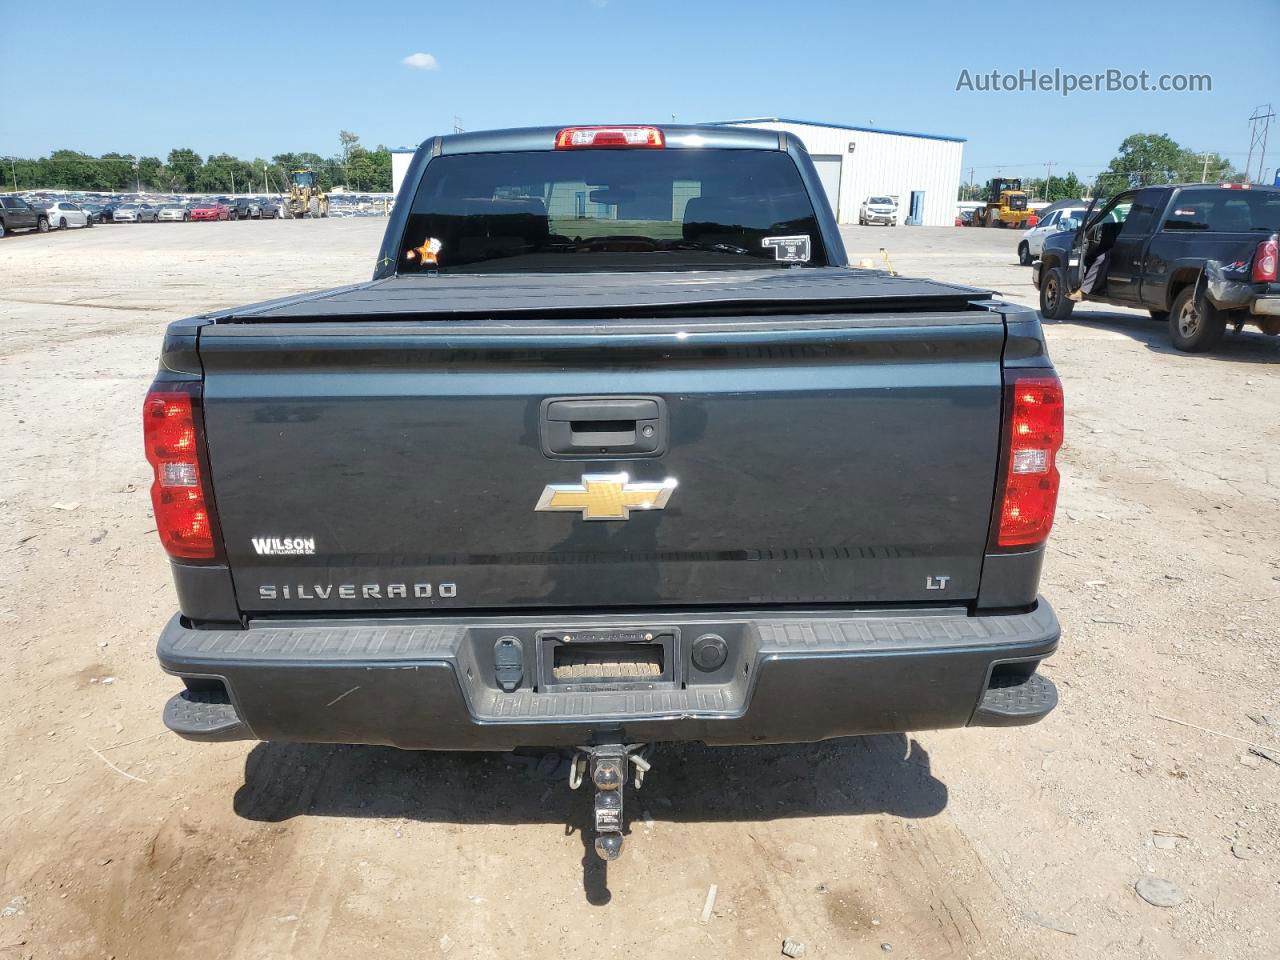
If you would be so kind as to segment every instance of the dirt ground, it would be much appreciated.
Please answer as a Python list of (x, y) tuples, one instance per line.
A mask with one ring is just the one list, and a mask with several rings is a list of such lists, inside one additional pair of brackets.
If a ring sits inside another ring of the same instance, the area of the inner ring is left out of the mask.
[[(1042, 588), (1060, 613), (1065, 637), (1046, 670), (1061, 688), (1061, 707), (1043, 723), (1026, 729), (949, 731), (772, 748), (663, 747), (644, 790), (631, 796), (628, 850), (606, 874), (581, 840), (588, 800), (524, 761), (496, 755), (412, 754), (377, 748), (187, 743), (163, 732), (160, 709), (177, 684), (158, 670), (152, 645), (176, 600), (152, 526), (140, 431), (140, 399), (153, 373), (165, 322), (190, 313), (365, 278), (371, 271), (381, 220), (121, 225), (0, 241), (0, 669), (5, 684), (0, 747), (0, 958), (303, 958), (341, 956), (488, 958), (596, 955), (669, 958), (778, 957), (784, 937), (805, 942), (809, 957), (1262, 959), (1280, 952), (1280, 339), (1245, 332), (1208, 357), (1172, 353), (1162, 326), (1141, 315), (1086, 307), (1046, 332), (1069, 397), (1063, 492)], [(1002, 231), (868, 228), (846, 231), (852, 260), (887, 250), (899, 271), (993, 287), (1014, 300), (1034, 302), (1029, 270), (1016, 266), (1013, 234)], [(1147, 876), (1176, 883), (1183, 902), (1164, 909), (1138, 899), (1134, 883)], [(699, 922), (711, 884), (718, 890), (709, 922)]]

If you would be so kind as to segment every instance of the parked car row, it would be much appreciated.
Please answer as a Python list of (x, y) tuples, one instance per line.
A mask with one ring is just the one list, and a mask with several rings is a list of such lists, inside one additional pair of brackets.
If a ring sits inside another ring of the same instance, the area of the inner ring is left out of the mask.
[[(286, 216), (283, 199), (277, 195), (203, 197), (70, 193), (63, 195), (29, 193), (0, 195), (0, 238), (13, 231), (43, 232), (113, 223), (147, 223), (207, 220), (277, 219)], [(390, 195), (338, 193), (330, 196), (329, 215), (335, 217), (357, 217), (386, 216), (394, 202)]]
[(283, 206), (277, 198), (268, 196), (256, 197), (172, 198), (116, 197), (99, 198), (83, 195), (53, 198), (37, 195), (10, 195), (0, 196), (0, 238), (14, 231), (32, 231), (39, 232), (86, 227), (109, 223), (148, 223), (200, 220), (275, 219), (283, 217)]

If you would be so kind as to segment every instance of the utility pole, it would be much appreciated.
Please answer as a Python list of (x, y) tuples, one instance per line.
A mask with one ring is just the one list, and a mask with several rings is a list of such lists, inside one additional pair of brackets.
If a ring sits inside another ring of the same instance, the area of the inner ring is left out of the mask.
[(1211, 155), (1208, 151), (1203, 154), (1203, 166), (1201, 183), (1207, 182), (1208, 165), (1211, 157)]
[(455, 114), (453, 118), (453, 134), (464, 133), (461, 116)]
[(975, 168), (971, 166), (969, 180), (969, 191), (971, 195), (968, 199), (972, 202), (973, 198), (972, 193), (975, 188), (974, 180)]
[(16, 175), (16, 170), (14, 162), (14, 158), (10, 157), (11, 173), (13, 179), (14, 187), (14, 192), (16, 193), (18, 189)]
[(1258, 178), (1256, 182), (1262, 183), (1267, 142), (1270, 122), (1276, 116), (1270, 103), (1256, 108), (1253, 114), (1249, 119), (1251, 126), (1251, 142), (1246, 167), (1246, 179), (1251, 182), (1252, 157), (1255, 147), (1260, 148), (1260, 160), (1258, 168)]
[(1047, 201), (1050, 199), (1049, 195), (1050, 189), (1049, 185), (1051, 178), (1052, 167), (1058, 164), (1055, 162), (1051, 161), (1046, 164), (1047, 169), (1045, 183), (1044, 195), (1043, 199)]

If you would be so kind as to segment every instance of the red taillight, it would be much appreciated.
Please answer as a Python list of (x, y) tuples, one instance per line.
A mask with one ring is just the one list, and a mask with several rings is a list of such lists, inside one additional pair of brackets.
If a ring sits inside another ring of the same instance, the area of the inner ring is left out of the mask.
[(663, 133), (659, 128), (648, 126), (604, 126), (600, 127), (573, 127), (561, 129), (556, 136), (555, 149), (598, 148), (661, 148), (665, 146), (665, 139)]
[(1061, 381), (1054, 375), (1017, 376), (1008, 388), (1009, 433), (1007, 440), (1007, 454), (999, 510), (996, 546), (1011, 547), (1036, 545), (1046, 540), (1052, 527), (1060, 479), (1056, 464), (1056, 454), (1062, 443), (1064, 427), (1064, 407)]
[(152, 387), (144, 401), (143, 428), (147, 459), (153, 468), (152, 498), (158, 534), (165, 549), (172, 557), (184, 559), (215, 559), (217, 554), (213, 514), (206, 494), (200, 455), (200, 438), (196, 414), (199, 385), (170, 384), (162, 383)]
[(1252, 281), (1256, 283), (1272, 283), (1277, 281), (1278, 263), (1280, 256), (1280, 245), (1275, 237), (1259, 244), (1255, 253), (1252, 266)]

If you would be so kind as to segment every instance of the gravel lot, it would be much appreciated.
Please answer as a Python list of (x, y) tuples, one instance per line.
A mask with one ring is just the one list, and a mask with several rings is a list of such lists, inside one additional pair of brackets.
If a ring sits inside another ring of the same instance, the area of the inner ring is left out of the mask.
[[(358, 952), (389, 958), (607, 955), (669, 958), (778, 957), (784, 937), (805, 942), (810, 957), (999, 958), (1264, 958), (1280, 953), (1280, 389), (1280, 340), (1247, 331), (1207, 357), (1172, 353), (1162, 326), (1139, 314), (1086, 308), (1046, 332), (1069, 398), (1063, 493), (1043, 585), (1064, 623), (1063, 646), (1047, 665), (1063, 704), (1045, 723), (1021, 730), (950, 731), (782, 748), (662, 747), (647, 785), (629, 801), (632, 839), (607, 877), (581, 840), (588, 801), (526, 763), (498, 755), (411, 754), (375, 748), (186, 743), (163, 732), (159, 710), (177, 684), (160, 673), (151, 651), (175, 598), (151, 521), (138, 415), (167, 320), (208, 309), (366, 278), (371, 271), (381, 220), (129, 225), (0, 240), (0, 674), (7, 682), (0, 745), (0, 958), (308, 958)], [(1034, 302), (1029, 270), (1016, 266), (1013, 232), (954, 229), (848, 229), (850, 258), (878, 257), (883, 244), (899, 271), (993, 287), (1015, 301)], [(1143, 877), (1176, 883), (1182, 903), (1156, 908), (1134, 892)], [(719, 891), (708, 923), (699, 922), (710, 884)]]

